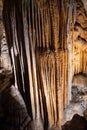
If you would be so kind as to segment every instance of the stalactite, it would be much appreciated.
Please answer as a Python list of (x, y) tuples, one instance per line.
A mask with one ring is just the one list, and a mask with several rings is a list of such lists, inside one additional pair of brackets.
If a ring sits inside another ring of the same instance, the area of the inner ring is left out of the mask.
[(76, 23), (75, 21), (74, 28), (75, 28), (74, 31), (74, 40), (73, 49), (74, 47), (73, 52), (73, 58), (72, 56), (73, 60), (73, 75), (79, 73), (77, 74), (82, 73), (87, 73), (86, 68), (86, 55), (87, 41), (85, 35), (86, 37), (86, 30), (87, 22), (86, 24), (85, 19), (87, 19), (87, 17), (83, 2), (84, 1), (80, 1), (76, 0), (76, 6), (75, 4), (76, 9), (74, 14), (76, 14), (76, 19), (75, 17)]
[(41, 29), (42, 33), (41, 31), (42, 37), (42, 48), (45, 48), (45, 40), (44, 36), (45, 38), (44, 33), (44, 22), (43, 18), (44, 20), (43, 12), (43, 8), (41, 11), (41, 25), (42, 31)]
[(72, 72), (72, 61), (73, 47), (73, 37), (74, 23), (75, 20), (73, 19), (75, 18), (74, 13), (73, 13), (75, 9), (74, 10), (75, 5), (74, 7), (75, 3), (75, 2), (76, 1), (72, 0), (69, 2), (68, 9), (68, 16), (69, 18), (67, 22), (67, 31), (68, 33), (67, 37), (68, 51), (69, 51), (68, 54), (68, 105), (71, 99), (71, 94), (72, 80), (72, 75), (73, 77)]
[[(63, 110), (66, 105), (67, 105), (68, 99), (67, 93), (68, 89), (67, 84), (67, 80), (68, 58), (68, 49), (67, 45), (66, 36), (65, 34), (67, 33), (66, 29), (67, 19), (70, 16), (67, 16), (67, 1), (63, 0), (62, 1), (56, 0), (41, 0), (37, 1), (33, 0), (18, 0), (20, 1), (14, 0), (14, 3), (10, 0), (10, 4), (11, 5), (6, 5), (4, 4), (4, 25), (5, 24), (8, 43), (13, 61), (13, 65), (15, 74), (15, 80), (18, 87), (19, 89), (22, 85), (22, 88), (26, 97), (25, 102), (26, 100), (27, 107), (31, 116), (33, 120), (40, 120), (40, 118), (43, 122), (44, 126), (49, 127), (53, 125), (57, 125), (57, 123), (62, 121), (63, 119)], [(11, 24), (11, 27), (5, 20), (8, 19)], [(4, 0), (4, 2), (5, 3), (9, 3), (9, 1), (8, 0)], [(19, 82), (20, 78), (17, 77), (20, 75), (22, 83)], [(72, 10), (69, 10), (70, 15), (72, 15)], [(62, 34), (58, 35), (60, 30)], [(10, 27), (10, 29), (9, 33), (7, 33), (9, 29)], [(61, 13), (59, 12), (61, 9)], [(67, 28), (70, 29), (70, 27)], [(60, 6), (61, 3), (61, 8)], [(64, 22), (63, 20), (64, 17)], [(61, 21), (62, 18), (62, 23)]]
[(67, 80), (68, 80), (67, 73), (68, 65), (67, 67), (68, 59), (68, 51), (66, 49), (64, 56), (64, 71), (65, 69), (64, 74), (64, 79), (65, 77), (64, 84), (65, 82), (64, 89), (64, 98), (63, 96), (64, 100), (64, 107), (66, 107), (68, 103), (68, 98), (67, 93), (68, 89)]
[(74, 50), (73, 57), (73, 75), (79, 73), (83, 72), (81, 73), (87, 73), (86, 66), (86, 61), (87, 63), (86, 56), (86, 50), (85, 50), (78, 48)]

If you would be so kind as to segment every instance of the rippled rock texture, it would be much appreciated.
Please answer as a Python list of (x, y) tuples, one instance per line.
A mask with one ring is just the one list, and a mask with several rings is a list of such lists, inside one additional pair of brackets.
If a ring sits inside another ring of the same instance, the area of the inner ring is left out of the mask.
[[(15, 83), (18, 87), (22, 95), (25, 93), (26, 97), (26, 103), (29, 114), (31, 116), (32, 120), (41, 120), (45, 129), (50, 128), (52, 125), (56, 125), (60, 122), (62, 122), (63, 116), (63, 107), (68, 103), (68, 99), (67, 92), (68, 91), (67, 84), (67, 67), (68, 60), (67, 37), (67, 26), (68, 10), (67, 6), (68, 2), (72, 7), (68, 6), (70, 7), (69, 12), (73, 12), (74, 8), (74, 4), (73, 0), (70, 3), (66, 0), (13, 0), (15, 1), (9, 0), (4, 0), (4, 8), (3, 12), (4, 22), (6, 32), (7, 40), (13, 67), (15, 76)], [(71, 19), (72, 21), (72, 16)]]

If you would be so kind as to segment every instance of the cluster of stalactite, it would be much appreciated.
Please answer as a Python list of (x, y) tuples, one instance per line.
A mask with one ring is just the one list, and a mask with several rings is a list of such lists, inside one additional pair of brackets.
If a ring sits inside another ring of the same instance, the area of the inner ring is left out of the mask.
[(73, 75), (76, 74), (80, 73), (81, 71), (82, 73), (82, 51), (80, 49), (76, 48), (74, 48), (73, 53), (73, 58), (72, 62), (73, 66)]
[(73, 57), (73, 61), (72, 59), (73, 65), (73, 75), (76, 74), (83, 73), (87, 74), (87, 56), (86, 58), (87, 54), (87, 50), (85, 49), (84, 51), (78, 48), (74, 48)]
[(87, 74), (87, 50), (86, 50), (82, 52), (82, 72)]
[[(68, 72), (68, 42), (71, 40), (71, 43), (69, 43), (71, 45), (72, 41), (71, 38), (72, 36), (69, 37), (67, 43), (67, 31), (69, 31), (70, 25), (72, 29), (73, 28), (72, 24), (74, 17), (74, 15), (72, 18), (73, 10), (73, 4), (74, 0), (72, 0), (69, 4), (69, 1), (65, 0), (13, 0), (15, 1), (9, 0), (4, 0), (4, 11), (3, 9), (4, 22), (6, 33), (9, 50), (10, 55), (15, 77), (15, 86), (18, 86), (19, 89), (26, 102), (27, 108), (30, 115), (33, 120), (38, 119), (42, 119), (43, 122), (45, 126), (51, 126), (57, 123), (63, 119), (63, 109), (68, 102), (68, 98), (67, 94), (68, 90), (68, 76), (67, 78)], [(70, 21), (67, 21), (67, 20), (71, 14), (71, 18)], [(71, 7), (66, 5), (70, 4), (72, 6)], [(69, 25), (67, 30), (67, 24)], [(69, 11), (69, 15), (67, 15), (68, 13)]]
[[(40, 97), (39, 97), (42, 104), (40, 107), (41, 111), (41, 115), (44, 121), (44, 117), (47, 116), (50, 124), (56, 124), (56, 123), (60, 118), (62, 121), (63, 115), (63, 109), (65, 105), (66, 104), (67, 104), (67, 72), (67, 52), (63, 51), (58, 51), (57, 53), (50, 51), (47, 53), (41, 54), (37, 54), (37, 58), (38, 72), (38, 83)], [(43, 105), (46, 106), (43, 110)], [(44, 113), (44, 110), (46, 110), (46, 112)], [(47, 115), (43, 115), (45, 114), (46, 114)]]
[(80, 0), (81, 1), (77, 0), (76, 1), (76, 13), (77, 11), (76, 16), (76, 21), (74, 27), (74, 35), (73, 39), (74, 39), (72, 58), (73, 57), (72, 59), (73, 65), (72, 69), (73, 67), (73, 75), (76, 74), (80, 73), (81, 72), (87, 74), (87, 64), (86, 66), (87, 62), (87, 57), (86, 59), (87, 51), (87, 21), (86, 23), (87, 19), (87, 15), (83, 2)]

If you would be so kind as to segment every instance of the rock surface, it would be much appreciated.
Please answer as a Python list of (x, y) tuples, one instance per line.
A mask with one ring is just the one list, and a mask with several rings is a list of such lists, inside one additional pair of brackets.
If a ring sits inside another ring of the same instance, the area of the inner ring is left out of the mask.
[(86, 108), (83, 113), (84, 116), (87, 122), (87, 108)]
[(17, 89), (13, 86), (12, 86), (6, 89), (2, 92), (0, 100), (0, 104), (2, 104), (3, 116), (1, 114), (0, 119), (0, 121), (2, 121), (0, 125), (0, 130), (2, 126), (2, 130), (26, 130), (30, 121), (30, 118), (27, 112), (27, 110), (24, 102), (22, 97)]
[(78, 74), (74, 75), (73, 79), (72, 88), (72, 99), (69, 105), (65, 108), (64, 113), (64, 120), (67, 121), (72, 119), (73, 115), (77, 113), (78, 114), (81, 116), (83, 116), (83, 112), (87, 107), (87, 75), (85, 74), (79, 73), (81, 74)]
[(73, 77), (72, 90), (72, 101), (75, 102), (85, 101), (86, 104), (87, 102), (87, 97), (86, 99), (87, 95), (87, 74), (78, 74)]
[(71, 121), (67, 121), (62, 127), (62, 130), (86, 130), (87, 128), (87, 122), (84, 117), (80, 116), (77, 114), (75, 114), (72, 119)]

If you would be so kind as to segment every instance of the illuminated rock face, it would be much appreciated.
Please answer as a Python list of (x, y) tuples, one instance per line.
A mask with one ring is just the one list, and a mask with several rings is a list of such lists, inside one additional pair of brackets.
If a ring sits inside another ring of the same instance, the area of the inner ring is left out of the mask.
[(9, 53), (7, 44), (6, 40), (5, 31), (3, 25), (2, 26), (3, 30), (2, 31), (1, 46), (1, 53), (0, 57), (1, 61), (1, 67), (7, 70), (11, 70), (11, 63)]
[[(29, 113), (34, 121), (35, 119), (39, 120), (42, 120), (44, 127), (51, 127), (52, 125), (56, 125), (63, 120), (63, 108), (67, 105), (68, 101), (67, 90), (68, 92), (67, 82), (68, 68), (67, 63), (68, 65), (68, 58), (67, 33), (67, 18), (69, 17), (68, 12), (67, 1), (63, 0), (60, 1), (56, 0), (44, 0), (38, 1), (30, 0), (26, 1), (24, 0), (20, 0), (18, 1), (14, 0), (14, 2), (10, 0), (10, 1), (6, 0), (4, 6), (4, 22), (6, 30), (8, 44), (13, 64), (15, 77), (15, 83), (19, 88), (21, 94), (25, 93), (26, 95), (26, 102)], [(69, 11), (73, 11), (73, 6), (73, 1), (69, 4), (72, 5), (72, 8), (69, 9)], [(69, 23), (68, 30), (71, 25)], [(5, 20), (8, 19), (8, 22)]]
[(87, 44), (86, 46), (87, 41), (86, 32), (87, 28), (86, 23), (87, 19), (85, 10), (82, 1), (76, 0), (76, 4), (73, 0), (70, 1), (66, 0), (26, 0), (4, 0), (4, 9), (3, 13), (4, 17), (4, 22), (7, 38), (8, 45), (14, 71), (15, 77), (15, 86), (17, 86), (24, 97), (25, 94), (27, 108), (30, 116), (31, 116), (32, 120), (37, 120), (43, 123), (45, 128), (50, 127), (59, 123), (63, 121), (63, 112), (64, 108), (68, 105), (71, 99), (71, 95), (72, 81), (74, 75), (80, 72), (87, 73), (87, 68), (86, 64), (87, 64), (86, 52)]
[[(87, 52), (87, 28), (86, 30), (87, 26), (87, 14), (86, 9), (85, 7), (87, 2), (79, 0), (76, 0), (76, 20), (74, 24), (74, 28), (73, 32), (71, 31), (72, 32), (68, 35), (72, 34), (72, 39), (73, 43), (71, 47), (71, 50), (68, 52), (72, 54), (68, 56), (71, 58), (71, 59), (69, 63), (70, 63), (70, 78), (69, 82), (71, 79), (70, 85), (67, 87), (71, 86), (72, 93), (71, 97), (72, 95), (71, 101), (74, 102), (70, 104), (65, 110), (65, 118), (67, 118), (67, 120), (71, 120), (71, 119), (75, 113), (78, 113), (79, 115), (83, 115), (83, 112), (84, 110), (87, 106), (87, 98), (86, 100), (87, 95), (86, 90), (87, 74), (87, 56), (86, 58)], [(69, 114), (66, 113), (71, 113)], [(67, 115), (72, 115), (70, 116)], [(74, 94), (76, 95), (73, 95)]]
[(87, 52), (87, 14), (85, 8), (83, 7), (87, 5), (86, 4), (87, 2), (83, 4), (82, 2), (77, 0), (77, 15), (75, 24), (74, 29), (74, 43), (73, 47), (74, 45), (73, 54), (73, 74), (76, 74), (80, 72), (87, 73), (87, 65), (86, 67), (87, 61), (87, 56), (86, 58)]
[(0, 67), (2, 67), (7, 70), (11, 70), (11, 65), (10, 58), (8, 50), (8, 48), (6, 40), (5, 32), (3, 24), (2, 15), (2, 8), (3, 4), (2, 6), (2, 1), (0, 1)]

